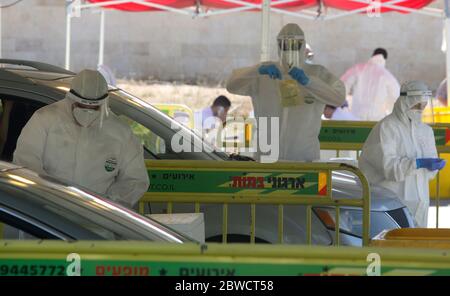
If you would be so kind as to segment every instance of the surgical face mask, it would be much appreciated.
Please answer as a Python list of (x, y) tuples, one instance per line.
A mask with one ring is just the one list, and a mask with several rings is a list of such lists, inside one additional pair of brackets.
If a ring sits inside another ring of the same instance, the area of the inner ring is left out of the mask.
[(89, 109), (85, 108), (75, 107), (72, 112), (74, 117), (79, 124), (84, 127), (88, 127), (92, 125), (92, 123), (100, 117), (100, 112), (99, 110)]
[(422, 121), (422, 110), (412, 109), (413, 110), (408, 110), (407, 113), (408, 118), (413, 122), (417, 123)]

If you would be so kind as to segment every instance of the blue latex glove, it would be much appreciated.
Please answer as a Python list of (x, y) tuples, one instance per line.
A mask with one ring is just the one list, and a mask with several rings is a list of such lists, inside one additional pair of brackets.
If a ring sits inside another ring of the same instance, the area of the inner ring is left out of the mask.
[(289, 71), (289, 75), (302, 85), (306, 85), (309, 83), (309, 79), (308, 77), (303, 70), (296, 67), (294, 67)]
[(418, 158), (420, 159), (416, 159), (416, 162), (417, 168), (425, 168), (431, 171), (438, 170), (440, 170), (445, 166), (446, 162), (444, 159), (436, 158)]
[(444, 168), (446, 164), (446, 160), (442, 159), (438, 159), (440, 160), (438, 168), (438, 170), (440, 170)]
[(262, 75), (268, 75), (270, 78), (275, 79), (282, 79), (282, 75), (281, 72), (275, 65), (271, 64), (269, 65), (261, 65), (258, 70), (258, 72)]

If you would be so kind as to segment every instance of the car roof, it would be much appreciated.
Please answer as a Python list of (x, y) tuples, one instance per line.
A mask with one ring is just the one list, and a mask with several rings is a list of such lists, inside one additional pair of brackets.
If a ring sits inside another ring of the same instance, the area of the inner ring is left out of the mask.
[(24, 69), (20, 69), (4, 68), (4, 70), (6, 70), (21, 76), (25, 78), (35, 79), (42, 80), (57, 80), (66, 78), (70, 78), (75, 76), (75, 74), (71, 75), (58, 73), (39, 71), (35, 70)]
[(10, 69), (29, 69), (41, 72), (56, 73), (64, 75), (75, 75), (75, 73), (66, 69), (53, 65), (45, 63), (33, 61), (26, 60), (12, 59), (0, 59), (0, 67)]
[(11, 170), (13, 170), (21, 168), (22, 167), (15, 164), (2, 161), (0, 161), (0, 170), (1, 172), (5, 172)]
[[(0, 59), (0, 80), (7, 80), (13, 82), (35, 84), (40, 84), (39, 81), (56, 81), (61, 80), (62, 83), (69, 84), (71, 80), (77, 73), (53, 65), (44, 63), (25, 60)], [(115, 88), (110, 86), (110, 90)]]

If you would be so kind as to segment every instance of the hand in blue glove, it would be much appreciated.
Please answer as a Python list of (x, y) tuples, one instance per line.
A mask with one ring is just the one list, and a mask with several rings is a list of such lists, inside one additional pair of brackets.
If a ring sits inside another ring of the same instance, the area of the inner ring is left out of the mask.
[(431, 171), (438, 170), (440, 170), (445, 166), (446, 162), (444, 159), (436, 158), (418, 158), (420, 159), (416, 159), (416, 162), (417, 168), (425, 168)]
[(270, 78), (275, 79), (282, 79), (282, 75), (281, 72), (275, 65), (271, 64), (269, 65), (261, 65), (258, 70), (261, 75), (268, 75)]
[(442, 159), (439, 158), (440, 161), (438, 166), (438, 170), (440, 170), (444, 168), (446, 164), (446, 160)]
[(302, 85), (306, 85), (309, 83), (309, 79), (308, 77), (303, 70), (296, 67), (294, 67), (289, 71), (289, 75)]

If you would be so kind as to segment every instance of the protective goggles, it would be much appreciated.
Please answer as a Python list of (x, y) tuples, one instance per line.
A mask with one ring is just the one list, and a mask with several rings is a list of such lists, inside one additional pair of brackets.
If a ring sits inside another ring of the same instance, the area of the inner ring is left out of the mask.
[(304, 41), (304, 40), (296, 38), (291, 38), (287, 39), (279, 39), (278, 42), (279, 49), (282, 51), (298, 51), (302, 48)]

